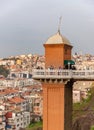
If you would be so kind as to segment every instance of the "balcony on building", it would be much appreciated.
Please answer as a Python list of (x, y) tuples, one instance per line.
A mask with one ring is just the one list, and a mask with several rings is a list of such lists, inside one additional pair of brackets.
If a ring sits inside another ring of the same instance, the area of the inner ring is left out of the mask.
[(53, 70), (47, 69), (35, 69), (34, 68), (33, 73), (32, 75), (33, 79), (37, 80), (41, 80), (39, 81), (44, 80), (56, 80), (54, 79), (60, 80), (60, 79), (64, 80), (68, 79), (71, 80), (69, 79), (80, 80), (90, 80), (94, 79), (94, 70), (79, 70), (65, 69), (51, 69)]

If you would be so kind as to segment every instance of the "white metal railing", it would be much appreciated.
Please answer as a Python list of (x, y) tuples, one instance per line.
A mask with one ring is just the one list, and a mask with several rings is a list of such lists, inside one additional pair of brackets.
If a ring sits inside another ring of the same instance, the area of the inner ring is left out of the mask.
[(94, 70), (65, 70), (61, 69), (63, 70), (56, 69), (52, 70), (44, 69), (34, 69), (33, 72), (33, 78), (37, 79), (35, 78), (39, 79), (44, 78), (58, 78), (69, 79), (73, 78), (74, 79), (94, 79)]

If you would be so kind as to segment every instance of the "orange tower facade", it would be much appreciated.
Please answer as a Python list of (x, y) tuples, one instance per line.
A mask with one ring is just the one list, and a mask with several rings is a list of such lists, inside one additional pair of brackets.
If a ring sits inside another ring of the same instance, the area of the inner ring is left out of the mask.
[(69, 60), (70, 62), (71, 58), (71, 52), (72, 46), (71, 46), (69, 41), (64, 37), (59, 33), (61, 32), (58, 32), (58, 33), (48, 39), (46, 43), (44, 44), (45, 50), (45, 60), (46, 58), (45, 64), (46, 68), (50, 67), (52, 64), (52, 66), (57, 68), (61, 66), (62, 67), (64, 67), (64, 62), (65, 60)]
[[(52, 79), (48, 78), (44, 78), (46, 79), (42, 82), (43, 90), (43, 130), (72, 130), (72, 82), (69, 82), (71, 81), (56, 78)], [(70, 43), (66, 38), (61, 35), (59, 31), (58, 32), (58, 33), (49, 38), (45, 44), (44, 43), (45, 51), (45, 68), (48, 69), (57, 69), (61, 68), (63, 69), (65, 65), (64, 61), (70, 61), (71, 59), (71, 53), (72, 47)]]

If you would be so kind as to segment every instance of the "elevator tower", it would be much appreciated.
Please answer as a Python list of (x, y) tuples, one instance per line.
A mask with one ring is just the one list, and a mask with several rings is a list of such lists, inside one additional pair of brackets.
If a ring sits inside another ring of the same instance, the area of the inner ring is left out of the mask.
[[(40, 74), (44, 74), (44, 76), (42, 78), (39, 76), (40, 70), (37, 74), (38, 74), (36, 79), (41, 81), (43, 89), (43, 130), (72, 130), (72, 88), (73, 82), (70, 80), (72, 79), (60, 78), (60, 70), (63, 69), (61, 70), (65, 69), (65, 65), (71, 64), (71, 55), (72, 47), (70, 43), (60, 32), (60, 30), (58, 30), (58, 32), (54, 35), (48, 38), (44, 45), (45, 51), (45, 68), (44, 73), (45, 71), (45, 70), (49, 70), (46, 74), (42, 73)], [(53, 72), (56, 68), (57, 76), (55, 77)], [(42, 72), (42, 69), (41, 71)], [(36, 75), (35, 76), (36, 78)]]

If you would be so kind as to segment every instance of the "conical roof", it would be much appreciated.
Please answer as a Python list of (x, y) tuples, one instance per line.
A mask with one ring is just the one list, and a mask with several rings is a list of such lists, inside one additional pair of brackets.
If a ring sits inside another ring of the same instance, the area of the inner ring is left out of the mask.
[(71, 45), (68, 39), (61, 35), (62, 34), (58, 31), (56, 34), (48, 38), (48, 39), (45, 44), (64, 44)]

